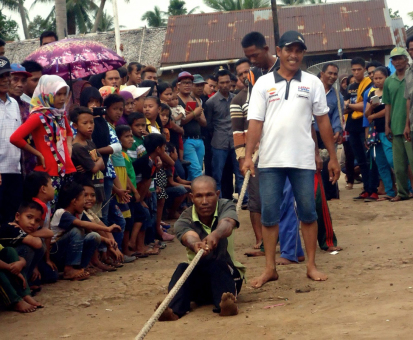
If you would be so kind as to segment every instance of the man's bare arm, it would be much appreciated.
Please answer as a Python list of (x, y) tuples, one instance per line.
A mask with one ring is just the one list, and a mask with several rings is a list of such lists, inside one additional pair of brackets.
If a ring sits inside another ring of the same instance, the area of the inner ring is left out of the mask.
[(246, 150), (245, 159), (242, 171), (244, 175), (249, 169), (251, 172), (251, 176), (255, 176), (254, 165), (252, 160), (252, 156), (255, 150), (257, 144), (260, 140), (262, 132), (263, 126), (263, 121), (254, 120), (250, 120), (249, 125), (246, 143)]

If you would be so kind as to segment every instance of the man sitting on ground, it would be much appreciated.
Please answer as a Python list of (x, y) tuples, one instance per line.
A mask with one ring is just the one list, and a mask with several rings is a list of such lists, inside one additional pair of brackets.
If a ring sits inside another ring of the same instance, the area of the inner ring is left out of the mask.
[[(159, 319), (161, 321), (174, 321), (185, 315), (190, 309), (191, 301), (201, 304), (213, 303), (215, 307), (213, 311), (223, 316), (229, 316), (238, 314), (238, 309), (236, 303), (236, 296), (240, 291), (246, 268), (240, 263), (234, 260), (234, 251), (233, 232), (239, 225), (235, 207), (231, 200), (219, 199), (220, 193), (213, 178), (208, 176), (200, 176), (192, 181), (190, 196), (194, 205), (184, 211), (174, 227), (178, 238), (187, 249), (188, 260), (192, 261), (198, 251), (204, 250), (203, 256), (198, 264)], [(169, 284), (168, 291), (172, 289), (189, 265), (188, 263), (180, 263), (175, 271)]]

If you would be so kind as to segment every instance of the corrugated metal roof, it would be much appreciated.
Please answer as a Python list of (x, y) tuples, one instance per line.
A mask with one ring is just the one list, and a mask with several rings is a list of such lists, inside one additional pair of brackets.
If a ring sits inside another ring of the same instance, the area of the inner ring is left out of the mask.
[[(361, 49), (375, 47), (394, 46), (394, 41), (390, 18), (385, 0), (372, 0), (370, 1), (353, 1), (312, 5), (279, 7), (278, 12), (279, 24), (281, 34), (288, 30), (297, 30), (304, 35), (309, 54), (324, 53), (329, 51)], [(161, 64), (174, 64), (178, 63), (239, 58), (243, 53), (240, 43), (244, 35), (252, 31), (258, 31), (264, 34), (272, 52), (275, 53), (271, 8), (226, 12), (218, 12), (170, 17), (168, 23), (162, 57)]]

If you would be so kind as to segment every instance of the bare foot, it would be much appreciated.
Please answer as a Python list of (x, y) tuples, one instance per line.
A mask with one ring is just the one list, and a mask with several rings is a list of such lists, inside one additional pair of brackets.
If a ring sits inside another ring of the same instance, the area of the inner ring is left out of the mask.
[[(172, 309), (168, 307), (164, 311), (161, 315), (158, 320), (161, 321), (175, 321), (179, 319), (179, 317), (175, 314), (174, 314)], [(158, 302), (156, 306), (155, 311), (156, 311), (159, 306), (160, 306), (161, 302)]]
[(294, 262), (282, 257), (276, 259), (276, 264), (279, 265), (284, 265), (299, 264), (296, 262)]
[(251, 286), (254, 288), (260, 288), (266, 283), (270, 281), (276, 281), (278, 278), (278, 274), (276, 270), (277, 269), (265, 269), (262, 275), (258, 277), (252, 279), (251, 284), (252, 282)]
[(325, 251), (329, 252), (336, 251), (340, 251), (344, 249), (342, 247), (338, 247), (337, 245), (337, 247), (333, 246), (334, 247), (330, 247)]
[(311, 268), (307, 268), (307, 277), (315, 281), (325, 281), (328, 279), (327, 275), (317, 270), (317, 269), (315, 266)]
[(89, 278), (90, 274), (85, 271), (82, 269), (77, 270), (77, 269), (72, 268), (64, 271), (63, 279), (66, 280), (78, 281), (85, 280)]
[(44, 306), (29, 295), (28, 295), (24, 297), (23, 296), (23, 300), (28, 303), (38, 308), (43, 308)]
[(257, 242), (255, 246), (254, 245), (253, 249), (260, 249), (261, 248), (262, 240), (258, 240), (255, 242)]
[(238, 313), (238, 309), (235, 296), (231, 293), (223, 293), (220, 304), (221, 311), (219, 315), (222, 316), (230, 316), (237, 315)]
[(28, 313), (36, 311), (37, 307), (26, 302), (27, 301), (21, 300), (14, 305), (13, 309), (18, 312), (23, 313)]
[(104, 271), (110, 272), (118, 270), (113, 266), (109, 265), (108, 265), (100, 261), (97, 261), (94, 265), (101, 270)]
[(299, 256), (298, 259), (299, 262), (304, 262), (305, 260), (305, 256)]

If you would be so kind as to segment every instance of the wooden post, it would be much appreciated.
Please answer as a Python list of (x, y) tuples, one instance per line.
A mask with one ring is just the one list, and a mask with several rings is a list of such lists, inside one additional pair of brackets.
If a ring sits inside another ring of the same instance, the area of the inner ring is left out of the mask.
[(276, 0), (271, 0), (272, 14), (273, 21), (274, 37), (275, 46), (277, 46), (280, 38), (279, 26), (278, 21), (277, 7)]

